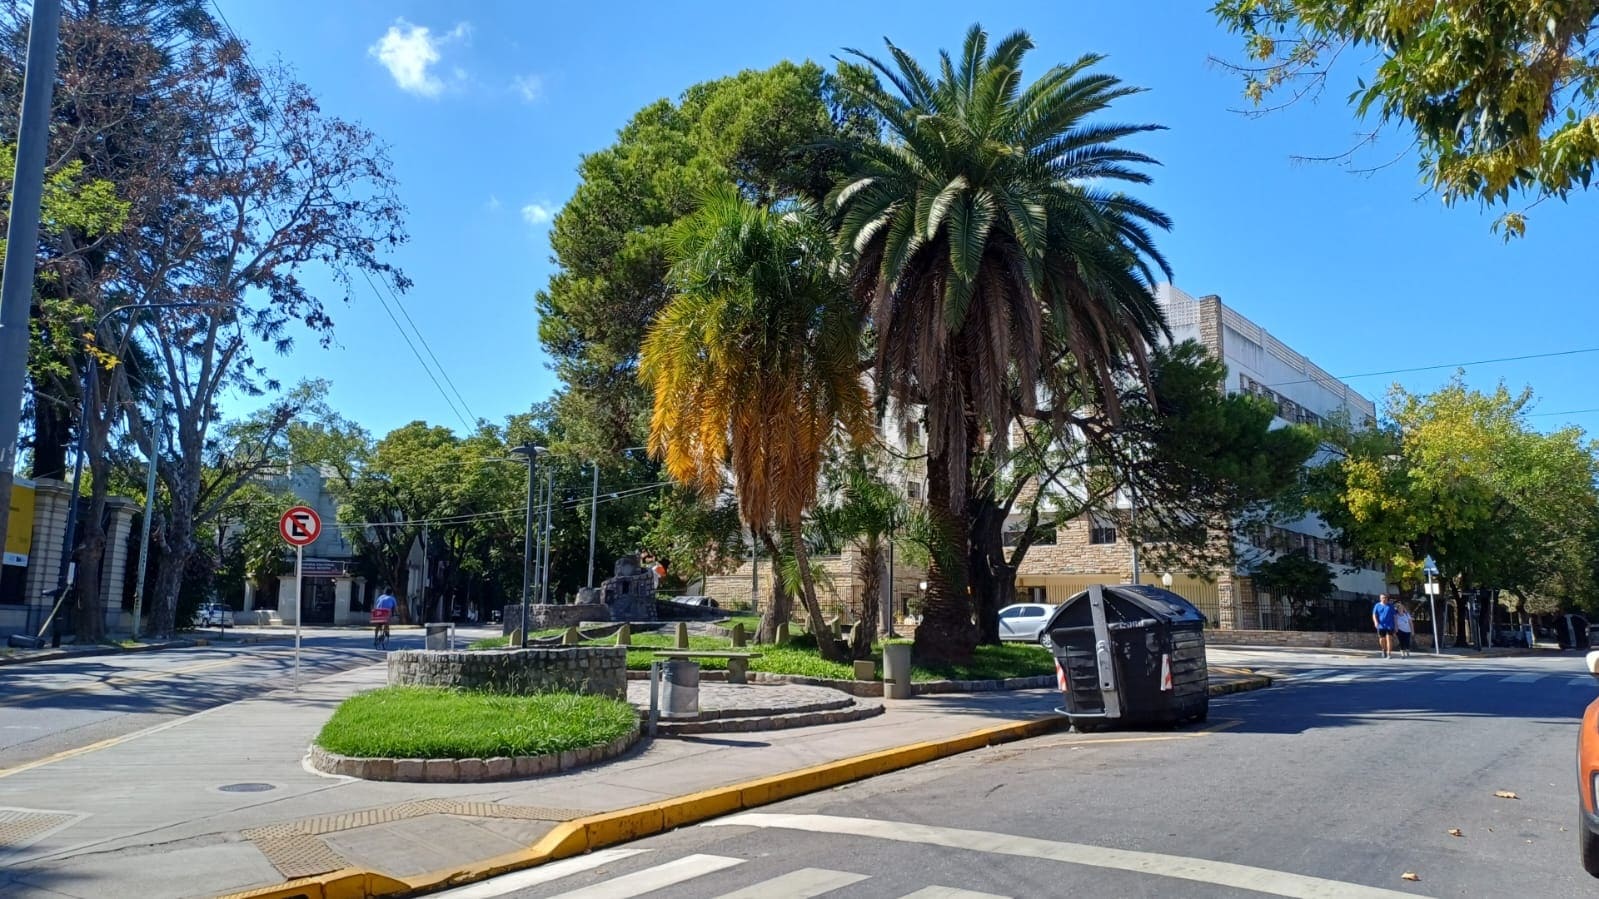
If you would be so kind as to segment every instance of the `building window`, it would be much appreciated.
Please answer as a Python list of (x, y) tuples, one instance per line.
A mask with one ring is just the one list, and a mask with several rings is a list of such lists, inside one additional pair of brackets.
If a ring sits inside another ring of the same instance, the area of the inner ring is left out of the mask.
[(1034, 603), (1047, 603), (1047, 588), (1043, 586), (1029, 586), (1027, 590), (1028, 601)]
[(1090, 516), (1090, 544), (1115, 544), (1118, 539), (1117, 530), (1114, 523), (1108, 519), (1097, 516)]

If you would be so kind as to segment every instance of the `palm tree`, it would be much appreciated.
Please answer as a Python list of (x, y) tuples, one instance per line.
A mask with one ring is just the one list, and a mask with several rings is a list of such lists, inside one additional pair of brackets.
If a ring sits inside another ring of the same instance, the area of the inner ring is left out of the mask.
[(1147, 379), (1146, 348), (1168, 332), (1152, 291), (1156, 270), (1171, 278), (1149, 230), (1170, 228), (1165, 215), (1110, 186), (1118, 182), (1146, 183), (1152, 159), (1119, 143), (1157, 126), (1090, 123), (1089, 117), (1136, 90), (1091, 69), (1101, 58), (1090, 54), (1069, 65), (1055, 66), (1023, 89), (1021, 62), (1033, 43), (1019, 31), (989, 50), (986, 32), (973, 25), (958, 61), (941, 52), (937, 79), (890, 42), (891, 65), (853, 49), (883, 80), (858, 90), (859, 99), (882, 123), (881, 141), (854, 148), (852, 170), (827, 199), (837, 218), (840, 251), (875, 332), (878, 409), (892, 396), (898, 408), (921, 407), (927, 435), (929, 512), (935, 536), (924, 622), (917, 630), (915, 654), (923, 660), (958, 660), (969, 656), (976, 641), (967, 583), (966, 502), (972, 461), (990, 440), (1003, 439), (1013, 415), (1040, 415), (1040, 399), (1082, 395), (1081, 379), (1111, 415), (1116, 415), (1114, 378), (1129, 367)]
[(858, 553), (855, 574), (862, 586), (860, 616), (851, 633), (848, 650), (853, 659), (867, 658), (877, 637), (877, 626), (881, 611), (880, 599), (884, 586), (884, 572), (889, 576), (888, 591), (891, 603), (893, 573), (888, 564), (888, 548), (896, 528), (910, 524), (911, 512), (905, 501), (886, 479), (880, 467), (862, 453), (851, 453), (849, 458), (830, 462), (828, 484), (831, 501), (819, 506), (811, 517), (819, 537), (829, 545), (841, 548), (844, 543), (853, 543)]
[(831, 236), (803, 206), (781, 211), (753, 205), (730, 188), (710, 192), (697, 212), (681, 222), (674, 235), (672, 279), (678, 292), (652, 325), (641, 348), (640, 377), (655, 393), (648, 445), (674, 479), (714, 496), (730, 475), (743, 519), (757, 533), (774, 527), (787, 538), (803, 582), (802, 597), (824, 657), (841, 658), (823, 622), (802, 534), (804, 514), (815, 501), (824, 446), (840, 428), (854, 441), (865, 441), (871, 434), (866, 391), (860, 379), (861, 325), (850, 296), (832, 264)]

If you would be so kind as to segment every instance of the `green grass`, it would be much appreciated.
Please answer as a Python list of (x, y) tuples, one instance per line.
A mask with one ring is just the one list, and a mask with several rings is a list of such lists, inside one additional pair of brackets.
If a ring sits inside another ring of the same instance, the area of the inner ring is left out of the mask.
[(726, 622), (720, 625), (721, 626), (731, 629), (734, 624), (743, 624), (747, 634), (752, 636), (759, 628), (761, 620), (759, 616), (744, 614), (736, 614), (730, 616)]
[(386, 687), (352, 697), (341, 704), (315, 741), (329, 751), (355, 757), (426, 758), (482, 758), (546, 754), (605, 744), (625, 734), (637, 723), (637, 713), (625, 702), (598, 696), (559, 693), (517, 696), (421, 687)]
[(998, 646), (976, 646), (973, 661), (963, 665), (944, 665), (927, 668), (916, 666), (912, 669), (912, 681), (947, 680), (992, 680), (1054, 674), (1054, 659), (1049, 650), (1035, 644), (1011, 643)]
[(499, 648), (506, 646), (509, 642), (509, 636), (500, 636), (481, 639), (468, 644), (467, 649), (472, 651)]

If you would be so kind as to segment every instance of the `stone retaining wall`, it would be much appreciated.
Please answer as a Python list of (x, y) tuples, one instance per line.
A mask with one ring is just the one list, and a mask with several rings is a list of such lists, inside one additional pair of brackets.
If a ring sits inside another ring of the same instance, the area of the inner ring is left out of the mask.
[(517, 694), (563, 691), (596, 694), (626, 700), (626, 647), (602, 646), (562, 647), (449, 652), (445, 651), (407, 650), (390, 652), (388, 656), (388, 684), (395, 685), (451, 687)]
[(378, 781), (445, 783), (471, 783), (532, 777), (559, 772), (613, 758), (626, 752), (640, 739), (641, 729), (636, 723), (630, 732), (609, 743), (549, 755), (482, 759), (410, 759), (346, 757), (313, 745), (308, 756), (313, 767), (325, 773)]
[[(1207, 628), (1204, 633), (1207, 644), (1215, 646), (1248, 645), (1317, 648), (1337, 648), (1375, 651), (1379, 648), (1375, 631), (1339, 632), (1259, 630), (1224, 630)], [(1413, 650), (1432, 650), (1432, 637), (1430, 629), (1425, 632), (1418, 630), (1413, 636)]]
[[(529, 618), (532, 623), (532, 631), (569, 627), (588, 622), (610, 622), (612, 618), (609, 608), (600, 603), (559, 604), (530, 604), (529, 609)], [(508, 635), (521, 624), (521, 604), (512, 604), (505, 607), (502, 614), (502, 635)]]

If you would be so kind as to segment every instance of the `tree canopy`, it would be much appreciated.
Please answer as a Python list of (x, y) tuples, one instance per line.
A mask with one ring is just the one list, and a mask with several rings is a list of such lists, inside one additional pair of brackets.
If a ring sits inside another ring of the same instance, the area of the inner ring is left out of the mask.
[[(1359, 78), (1348, 100), (1360, 116), (1403, 127), (1415, 137), (1423, 180), (1448, 203), (1471, 199), (1498, 206), (1524, 199), (1528, 206), (1588, 189), (1599, 155), (1599, 4), (1566, 0), (1433, 0), (1220, 0), (1212, 9), (1220, 22), (1243, 37), (1246, 62), (1232, 67), (1242, 75), (1246, 97), (1261, 105), (1287, 94), (1287, 102), (1320, 94), (1336, 61), (1357, 51), (1376, 55), (1369, 82)], [(1507, 210), (1495, 223), (1507, 237), (1525, 233), (1526, 209)]]

